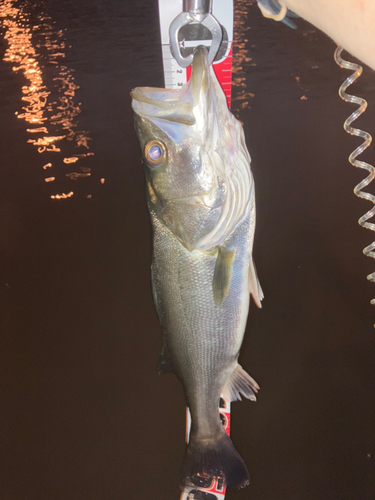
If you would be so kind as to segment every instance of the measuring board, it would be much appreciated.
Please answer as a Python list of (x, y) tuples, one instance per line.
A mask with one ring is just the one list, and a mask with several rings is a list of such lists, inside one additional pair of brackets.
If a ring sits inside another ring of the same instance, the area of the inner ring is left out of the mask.
[[(219, 82), (227, 98), (228, 105), (229, 109), (231, 105), (232, 56), (233, 30), (233, 0), (212, 0), (212, 14), (218, 21), (222, 27), (223, 37), (222, 42), (213, 64), (213, 67)], [(170, 23), (182, 12), (182, 0), (159, 0), (160, 31), (161, 35), (165, 88), (173, 89), (180, 88), (190, 79), (191, 71), (191, 67), (185, 68), (180, 67), (172, 55), (170, 47), (169, 32)], [(208, 49), (211, 44), (211, 35), (208, 29), (199, 23), (191, 23), (182, 27), (179, 32), (179, 40), (182, 57), (186, 57), (193, 52), (194, 48), (199, 45), (205, 45)]]
[[(218, 21), (222, 28), (223, 37), (221, 45), (213, 63), (214, 70), (220, 84), (226, 96), (229, 109), (231, 105), (232, 59), (233, 27), (233, 0), (212, 0), (212, 14)], [(169, 31), (170, 24), (183, 11), (182, 0), (159, 0), (159, 12), (165, 87), (169, 89), (176, 89), (180, 88), (189, 81), (191, 74), (191, 67), (185, 68), (180, 67), (172, 55), (170, 46)], [(226, 488), (223, 478), (214, 479), (207, 477), (200, 477), (201, 484), (197, 486), (186, 484), (179, 500), (224, 500)], [(203, 45), (209, 48), (211, 44), (211, 34), (207, 28), (198, 23), (191, 23), (181, 28), (178, 35), (181, 54), (184, 58), (193, 53), (194, 48), (199, 45)], [(221, 398), (219, 408), (220, 417), (226, 432), (230, 436), (230, 403)], [(186, 442), (188, 442), (191, 424), (190, 409), (186, 409)]]

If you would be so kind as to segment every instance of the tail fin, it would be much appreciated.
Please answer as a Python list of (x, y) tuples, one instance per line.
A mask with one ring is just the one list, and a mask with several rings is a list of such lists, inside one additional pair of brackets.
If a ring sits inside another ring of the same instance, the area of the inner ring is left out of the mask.
[(210, 444), (204, 444), (196, 440), (191, 435), (191, 440), (187, 448), (181, 469), (181, 482), (183, 486), (187, 481), (195, 486), (201, 486), (202, 477), (208, 477), (214, 479), (220, 477), (225, 479), (228, 488), (234, 487), (241, 488), (249, 485), (249, 473), (243, 460), (237, 451), (228, 435), (224, 432), (220, 439), (214, 443)]

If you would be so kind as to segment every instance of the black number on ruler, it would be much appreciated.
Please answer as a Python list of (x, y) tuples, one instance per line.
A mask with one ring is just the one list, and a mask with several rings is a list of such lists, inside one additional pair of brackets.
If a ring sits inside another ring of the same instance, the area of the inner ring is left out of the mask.
[(177, 70), (177, 73), (182, 73), (182, 70)]
[(183, 83), (179, 82), (176, 84), (179, 86), (183, 86)]

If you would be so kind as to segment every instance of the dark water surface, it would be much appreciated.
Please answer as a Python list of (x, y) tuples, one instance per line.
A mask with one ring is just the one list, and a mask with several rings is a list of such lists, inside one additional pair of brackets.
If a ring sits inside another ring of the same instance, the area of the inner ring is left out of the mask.
[[(139, 150), (133, 130), (129, 93), (134, 86), (163, 86), (163, 81), (156, 1), (84, 0), (47, 0), (36, 2), (4, 0), (0, 1), (0, 125), (1, 157), (0, 180), (0, 257), (1, 351), (0, 370), (0, 500), (63, 500), (178, 499), (177, 475), (184, 448), (185, 406), (181, 386), (173, 376), (156, 377), (156, 364), (161, 346), (160, 329), (153, 306), (150, 287), (150, 233)], [(367, 282), (366, 275), (375, 269), (375, 263), (362, 255), (362, 248), (371, 242), (372, 233), (359, 227), (356, 219), (371, 207), (355, 197), (351, 190), (365, 175), (347, 163), (348, 154), (361, 142), (345, 134), (341, 125), (353, 108), (339, 99), (337, 89), (348, 73), (333, 63), (334, 43), (300, 19), (298, 31), (262, 18), (256, 6), (244, 1), (236, 3), (235, 81), (233, 110), (244, 124), (257, 190), (257, 226), (255, 258), (265, 297), (262, 311), (252, 306), (240, 362), (263, 387), (256, 404), (246, 401), (233, 405), (232, 437), (249, 467), (252, 483), (246, 490), (228, 492), (227, 499), (284, 500), (369, 500), (375, 499), (375, 440), (374, 309), (368, 303), (375, 295), (375, 286)], [(349, 90), (368, 98), (370, 108), (357, 124), (375, 135), (375, 73), (367, 68), (364, 77)], [(373, 147), (363, 158), (375, 162)]]

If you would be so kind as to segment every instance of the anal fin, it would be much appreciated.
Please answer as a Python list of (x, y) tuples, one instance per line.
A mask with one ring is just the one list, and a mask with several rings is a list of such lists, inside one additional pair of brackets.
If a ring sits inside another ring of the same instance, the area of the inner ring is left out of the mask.
[(230, 401), (241, 401), (241, 395), (246, 398), (252, 401), (256, 401), (256, 394), (260, 388), (254, 379), (238, 364), (232, 373), (229, 377), (223, 389), (222, 393), (225, 400)]

